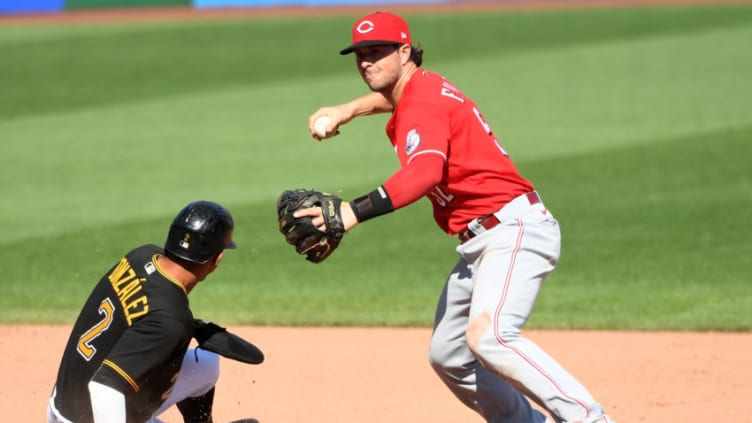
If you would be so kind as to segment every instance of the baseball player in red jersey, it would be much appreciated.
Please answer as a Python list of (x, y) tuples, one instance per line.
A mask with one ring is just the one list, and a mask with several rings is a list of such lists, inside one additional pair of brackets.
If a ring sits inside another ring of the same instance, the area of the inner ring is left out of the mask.
[(176, 404), (186, 423), (211, 423), (214, 387), (219, 375), (219, 360), (216, 354), (202, 350), (187, 348), (194, 333), (195, 319), (189, 307), (188, 295), (195, 286), (217, 268), (227, 248), (236, 248), (232, 238), (234, 224), (231, 213), (218, 204), (206, 201), (197, 201), (189, 204), (178, 213), (172, 224), (163, 249), (155, 245), (144, 245), (130, 251), (106, 273), (95, 287), (81, 311), (66, 345), (48, 407), (48, 423), (130, 423), (159, 422), (156, 416)]
[[(321, 140), (339, 134), (338, 128), (355, 117), (390, 112), (386, 132), (400, 160), (401, 168), (371, 193), (342, 204), (341, 211), (345, 229), (350, 230), (359, 223), (408, 205), (425, 196), (432, 202), (434, 219), (446, 233), (457, 236), (459, 260), (448, 276), (437, 307), (430, 349), (430, 361), (440, 378), (463, 403), (479, 413), (487, 422), (536, 423), (546, 421), (546, 416), (530, 406), (526, 396), (545, 408), (556, 422), (608, 423), (612, 421), (583, 385), (533, 342), (521, 336), (522, 329), (532, 310), (543, 280), (554, 268), (560, 255), (560, 232), (557, 222), (529, 181), (522, 177), (474, 102), (443, 77), (421, 68), (423, 49), (412, 45), (408, 24), (399, 16), (384, 11), (359, 18), (352, 27), (352, 44), (341, 51), (342, 55), (353, 53), (358, 71), (372, 92), (347, 103), (318, 109), (309, 119), (309, 129), (314, 138)], [(316, 225), (323, 226), (320, 207), (298, 211), (298, 216), (312, 216)], [(318, 131), (316, 121), (325, 114), (332, 119), (322, 133)]]

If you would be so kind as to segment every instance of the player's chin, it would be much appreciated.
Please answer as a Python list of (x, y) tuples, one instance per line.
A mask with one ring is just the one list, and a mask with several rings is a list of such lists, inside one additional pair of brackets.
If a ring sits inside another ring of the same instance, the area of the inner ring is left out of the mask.
[(383, 92), (387, 89), (387, 85), (382, 82), (375, 80), (370, 80), (366, 79), (365, 81), (371, 91), (378, 92)]
[(364, 81), (372, 91), (383, 91), (385, 83), (375, 75), (366, 73), (361, 76)]

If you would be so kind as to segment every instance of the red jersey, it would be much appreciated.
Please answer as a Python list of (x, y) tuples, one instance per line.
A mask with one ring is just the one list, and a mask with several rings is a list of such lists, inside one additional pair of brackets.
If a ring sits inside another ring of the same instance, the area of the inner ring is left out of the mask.
[(402, 168), (385, 185), (397, 209), (412, 201), (404, 194), (411, 189), (390, 181), (411, 182), (399, 178), (399, 174), (424, 157), (440, 158), (443, 162), (443, 173), (438, 184), (422, 194), (428, 197), (432, 203), (434, 217), (438, 225), (449, 234), (456, 234), (464, 230), (471, 219), (492, 213), (517, 196), (533, 190), (533, 185), (521, 176), (473, 101), (466, 97), (455, 87), (441, 76), (418, 68), (407, 83), (401, 97), (386, 126), (386, 132), (399, 158)]

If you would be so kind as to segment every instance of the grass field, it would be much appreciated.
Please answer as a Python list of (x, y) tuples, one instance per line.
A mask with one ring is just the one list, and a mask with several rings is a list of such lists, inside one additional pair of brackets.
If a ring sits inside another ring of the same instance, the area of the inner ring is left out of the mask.
[[(0, 31), (0, 213), (3, 236), (0, 240), (0, 323), (71, 322), (96, 279), (129, 248), (148, 242), (161, 244), (173, 215), (188, 201), (208, 198), (228, 206), (236, 217), (238, 250), (227, 253), (223, 266), (190, 296), (196, 314), (220, 322), (279, 325), (430, 325), (442, 281), (455, 262), (456, 240), (441, 233), (432, 221), (426, 200), (358, 227), (327, 262), (318, 266), (307, 263), (285, 244), (276, 227), (275, 198), (284, 188), (313, 187), (354, 198), (382, 183), (399, 166), (382, 131), (386, 116), (357, 120), (342, 129), (341, 137), (318, 145), (307, 135), (307, 118), (318, 106), (339, 103), (365, 91), (350, 58), (336, 54), (347, 42), (351, 17), (313, 17), (303, 20), (278, 19), (214, 22), (2, 27)], [(752, 56), (746, 53), (752, 34), (752, 6), (699, 7), (611, 9), (440, 15), (409, 13), (414, 38), (425, 50), (425, 67), (448, 77), (477, 102), (522, 171), (534, 183), (563, 226), (563, 254), (559, 267), (546, 283), (529, 326), (537, 328), (649, 329), (749, 331), (752, 327), (752, 244), (749, 240), (752, 217), (752, 89)]]

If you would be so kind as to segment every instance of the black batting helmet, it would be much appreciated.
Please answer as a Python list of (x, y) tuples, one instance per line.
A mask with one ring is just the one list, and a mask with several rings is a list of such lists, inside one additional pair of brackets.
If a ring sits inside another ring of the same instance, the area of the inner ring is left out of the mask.
[(205, 263), (225, 249), (233, 249), (237, 246), (232, 239), (234, 224), (233, 219), (229, 211), (220, 205), (210, 201), (195, 201), (184, 207), (175, 218), (170, 228), (164, 249), (168, 253), (184, 260), (201, 264)]

